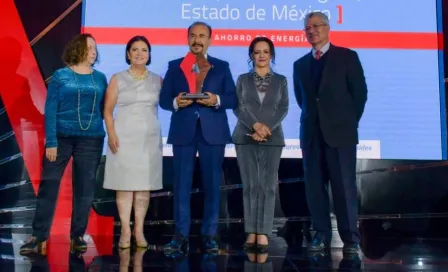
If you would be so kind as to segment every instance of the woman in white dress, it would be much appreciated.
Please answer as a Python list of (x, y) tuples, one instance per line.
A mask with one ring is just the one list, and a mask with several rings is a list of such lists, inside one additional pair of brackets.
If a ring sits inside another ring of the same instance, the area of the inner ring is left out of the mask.
[[(143, 233), (144, 221), (149, 204), (150, 190), (162, 190), (162, 147), (161, 130), (158, 118), (158, 109), (159, 95), (162, 80), (160, 76), (148, 71), (146, 67), (151, 61), (151, 45), (144, 36), (136, 36), (129, 41), (126, 47), (126, 62), (131, 65), (128, 69), (112, 76), (106, 94), (104, 115), (108, 136), (108, 147), (105, 170), (104, 189), (116, 190), (116, 201), (121, 223), (121, 235), (118, 248), (123, 249), (130, 248), (132, 235), (135, 239), (136, 246), (146, 248), (148, 244)], [(134, 210), (134, 228), (131, 233), (130, 218), (133, 206)], [(112, 115), (116, 109), (115, 119)]]

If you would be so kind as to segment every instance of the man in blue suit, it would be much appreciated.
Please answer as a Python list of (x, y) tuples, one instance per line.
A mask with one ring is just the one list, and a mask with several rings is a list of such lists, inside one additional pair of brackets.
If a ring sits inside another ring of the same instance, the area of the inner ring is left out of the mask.
[(222, 166), (226, 144), (231, 142), (231, 138), (226, 109), (233, 109), (237, 106), (236, 88), (227, 62), (212, 57), (206, 54), (211, 40), (212, 30), (210, 26), (203, 22), (195, 22), (188, 29), (188, 41), (191, 52), (197, 57), (200, 71), (196, 82), (209, 97), (208, 99), (200, 99), (195, 101), (190, 99), (183, 99), (182, 95), (189, 91), (189, 85), (182, 69), (181, 64), (184, 58), (177, 59), (169, 62), (169, 66), (163, 82), (160, 97), (160, 106), (164, 109), (172, 112), (170, 128), (167, 142), (173, 145), (174, 173), (174, 217), (176, 229), (175, 234), (171, 242), (165, 246), (165, 253), (170, 254), (176, 252), (187, 252), (189, 248), (188, 238), (190, 230), (190, 196), (196, 155), (198, 151), (202, 175), (204, 194), (204, 214), (201, 232), (204, 249), (208, 252), (215, 254), (218, 250), (218, 245), (214, 238), (216, 232), (219, 213), (220, 195), (220, 186), (222, 178)]

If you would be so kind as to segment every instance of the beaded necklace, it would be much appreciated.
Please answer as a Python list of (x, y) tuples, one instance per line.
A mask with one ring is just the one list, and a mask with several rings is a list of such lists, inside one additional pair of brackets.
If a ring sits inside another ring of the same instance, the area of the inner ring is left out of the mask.
[(81, 130), (83, 130), (85, 131), (89, 129), (91, 125), (91, 121), (92, 122), (95, 109), (96, 101), (97, 97), (96, 84), (95, 80), (93, 76), (94, 71), (91, 68), (91, 73), (90, 73), (94, 91), (94, 97), (93, 101), (92, 110), (89, 122), (86, 128), (85, 129), (82, 125), (80, 111), (81, 91), (79, 85), (79, 83), (75, 72), (73, 69), (69, 69), (72, 70), (76, 83), (78, 87), (78, 105), (77, 110), (78, 116), (78, 120)]
[(146, 71), (141, 75), (138, 75), (130, 70), (129, 68), (128, 70), (127, 70), (129, 74), (130, 74), (133, 79), (138, 80), (143, 80), (147, 78), (149, 73), (148, 74), (148, 70), (144, 70)]

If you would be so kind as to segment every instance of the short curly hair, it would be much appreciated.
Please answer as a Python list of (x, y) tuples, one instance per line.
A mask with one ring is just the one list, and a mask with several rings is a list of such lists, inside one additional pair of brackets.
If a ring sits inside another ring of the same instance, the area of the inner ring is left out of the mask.
[[(73, 39), (69, 41), (65, 47), (62, 59), (65, 64), (70, 66), (79, 64), (85, 60), (87, 56), (88, 51), (87, 42), (88, 38), (96, 39), (92, 36), (93, 35), (86, 33), (76, 35)], [(97, 50), (96, 58), (94, 64), (98, 63), (98, 59), (99, 55)]]

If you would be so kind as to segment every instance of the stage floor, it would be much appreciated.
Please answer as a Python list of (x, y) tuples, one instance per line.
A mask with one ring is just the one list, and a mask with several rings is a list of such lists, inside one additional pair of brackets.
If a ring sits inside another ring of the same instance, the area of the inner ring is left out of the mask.
[(448, 241), (439, 239), (421, 240), (380, 239), (363, 246), (358, 256), (344, 259), (340, 248), (334, 248), (326, 255), (309, 255), (304, 248), (293, 243), (288, 245), (282, 237), (271, 237), (269, 253), (265, 255), (248, 255), (241, 249), (241, 239), (220, 241), (221, 251), (217, 256), (202, 254), (195, 245), (198, 239), (192, 238), (190, 254), (186, 257), (170, 258), (164, 256), (162, 249), (163, 243), (169, 240), (168, 236), (149, 240), (158, 240), (157, 245), (151, 245), (147, 251), (136, 251), (132, 250), (120, 251), (115, 247), (119, 237), (108, 235), (85, 236), (89, 246), (87, 251), (84, 255), (71, 254), (69, 250), (69, 237), (64, 235), (53, 235), (48, 243), (47, 256), (28, 258), (18, 254), (19, 248), (30, 234), (23, 233), (2, 233), (0, 237), (0, 271), (12, 272), (17, 271), (117, 271), (169, 271), (313, 271), (380, 271), (448, 271), (448, 254), (444, 253), (448, 248)]

